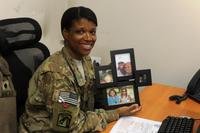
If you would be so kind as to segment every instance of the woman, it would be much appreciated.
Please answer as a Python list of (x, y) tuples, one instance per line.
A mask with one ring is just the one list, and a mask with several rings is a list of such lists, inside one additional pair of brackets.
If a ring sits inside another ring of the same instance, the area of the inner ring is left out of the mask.
[(127, 88), (122, 88), (121, 91), (120, 103), (129, 103), (133, 101), (133, 100), (130, 95), (127, 94)]
[(96, 41), (96, 36), (97, 18), (93, 11), (88, 8), (82, 7), (72, 7), (65, 11), (61, 20), (61, 30), (64, 40), (64, 46), (61, 51), (59, 51), (47, 58), (37, 70), (30, 81), (28, 97), (26, 104), (26, 112), (21, 116), (20, 132), (65, 132), (80, 133), (85, 132), (102, 131), (105, 127), (107, 123), (116, 120), (121, 116), (128, 115), (132, 115), (142, 108), (135, 105), (128, 107), (119, 108), (115, 110), (106, 111), (102, 109), (94, 110), (93, 106), (94, 104), (93, 88), (94, 74), (91, 59), (88, 55), (91, 51)]
[(119, 96), (117, 96), (117, 94), (115, 90), (114, 89), (110, 89), (108, 92), (108, 105), (115, 105), (119, 104)]

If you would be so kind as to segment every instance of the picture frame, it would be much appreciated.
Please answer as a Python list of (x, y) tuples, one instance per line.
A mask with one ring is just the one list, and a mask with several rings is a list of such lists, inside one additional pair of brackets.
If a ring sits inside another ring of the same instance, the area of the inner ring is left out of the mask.
[(134, 81), (127, 81), (125, 82), (119, 82), (113, 86), (107, 87), (103, 89), (98, 93), (102, 95), (98, 95), (98, 101), (97, 99), (98, 107), (96, 108), (112, 109), (119, 108), (117, 107), (127, 106), (136, 103), (139, 105), (140, 105), (139, 95), (138, 90), (138, 88)]
[(111, 50), (110, 53), (113, 70), (115, 80), (118, 81), (128, 81), (135, 78), (135, 74), (136, 68), (135, 61), (134, 50), (133, 48), (129, 48), (127, 49), (115, 50)]
[(136, 76), (135, 80), (138, 87), (143, 86), (153, 85), (152, 84), (151, 69), (146, 69), (142, 70), (137, 70), (135, 74)]
[(98, 65), (95, 65), (94, 70), (95, 68), (95, 80), (96, 78), (95, 82), (95, 86), (98, 88), (104, 88), (109, 86), (113, 86), (115, 82), (113, 74), (113, 70), (111, 66), (112, 65), (106, 65), (102, 66)]

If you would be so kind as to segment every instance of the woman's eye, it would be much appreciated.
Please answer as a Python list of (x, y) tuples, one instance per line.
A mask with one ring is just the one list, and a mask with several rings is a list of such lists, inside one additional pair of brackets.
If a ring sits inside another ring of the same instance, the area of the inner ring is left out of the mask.
[(92, 35), (96, 35), (96, 31), (92, 31), (90, 32)]
[(80, 35), (82, 35), (88, 32), (88, 34), (93, 35), (93, 36), (96, 35), (96, 30), (87, 31), (83, 29), (79, 29), (81, 30), (75, 30), (74, 33)]
[(84, 30), (76, 30), (75, 33), (80, 34), (84, 34), (85, 33)]

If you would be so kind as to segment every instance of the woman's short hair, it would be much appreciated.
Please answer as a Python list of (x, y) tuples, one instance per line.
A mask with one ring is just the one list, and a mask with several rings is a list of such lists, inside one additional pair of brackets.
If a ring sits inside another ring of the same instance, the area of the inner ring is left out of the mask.
[(61, 19), (61, 33), (64, 29), (68, 30), (70, 29), (74, 20), (78, 20), (82, 18), (84, 18), (93, 22), (96, 26), (98, 25), (97, 22), (97, 18), (95, 14), (91, 9), (81, 6), (77, 7), (72, 7), (66, 10), (63, 15)]

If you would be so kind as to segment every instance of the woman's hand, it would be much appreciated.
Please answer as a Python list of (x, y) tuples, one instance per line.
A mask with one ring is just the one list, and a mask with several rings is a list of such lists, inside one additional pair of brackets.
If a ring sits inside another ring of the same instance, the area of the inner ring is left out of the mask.
[(121, 118), (121, 116), (128, 116), (133, 115), (137, 112), (141, 110), (141, 106), (138, 106), (138, 104), (134, 104), (129, 106), (124, 106), (116, 109), (116, 110)]

